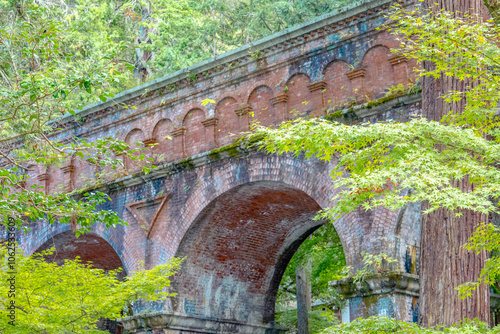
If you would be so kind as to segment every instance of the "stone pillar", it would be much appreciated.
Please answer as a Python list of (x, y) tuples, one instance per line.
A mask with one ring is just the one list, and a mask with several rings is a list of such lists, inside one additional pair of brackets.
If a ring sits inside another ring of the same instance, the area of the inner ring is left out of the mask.
[(309, 84), (307, 87), (312, 94), (313, 110), (313, 116), (319, 116), (326, 115), (326, 107), (324, 95), (325, 87), (326, 89), (327, 83), (324, 81), (320, 81)]
[(388, 60), (393, 67), (394, 71), (394, 80), (396, 85), (398, 84), (402, 84), (407, 85), (409, 80), (408, 79), (408, 70), (407, 65), (408, 59), (402, 56), (395, 55), (395, 56), (390, 57)]
[(180, 128), (174, 129), (171, 133), (171, 135), (174, 141), (174, 160), (177, 159), (181, 159), (186, 157), (185, 150), (185, 142), (184, 144), (185, 138), (186, 127), (182, 127)]
[(351, 84), (353, 92), (357, 102), (364, 102), (366, 93), (365, 91), (365, 87), (364, 80), (366, 72), (366, 69), (361, 68), (361, 69), (352, 70), (352, 71), (346, 73), (347, 77), (351, 80)]
[(289, 118), (287, 114), (286, 105), (288, 98), (287, 94), (283, 94), (277, 95), (277, 96), (271, 99), (271, 102), (275, 108), (276, 115), (278, 120), (283, 121), (288, 120)]
[(206, 137), (205, 139), (207, 144), (206, 148), (207, 150), (211, 150), (217, 147), (218, 147), (216, 136), (216, 127), (218, 120), (218, 119), (214, 117), (205, 120), (201, 122), (205, 127), (206, 129)]
[(410, 322), (418, 322), (418, 310), (419, 276), (405, 273), (387, 273), (385, 274), (376, 274), (365, 279), (361, 282), (357, 283), (351, 278), (330, 282), (329, 285), (345, 298), (347, 306), (342, 311), (342, 322), (349, 322), (361, 317), (366, 318), (377, 315), (380, 316), (387, 316), (399, 320)]
[(73, 175), (75, 170), (74, 165), (70, 164), (64, 165), (66, 166), (61, 167), (61, 169), (63, 173), (63, 182), (64, 191), (67, 192), (71, 192), (74, 188)]

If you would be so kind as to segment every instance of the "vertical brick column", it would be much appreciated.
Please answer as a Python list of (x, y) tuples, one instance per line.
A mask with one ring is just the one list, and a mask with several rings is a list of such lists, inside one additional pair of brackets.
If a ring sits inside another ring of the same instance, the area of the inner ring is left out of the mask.
[(284, 121), (290, 118), (287, 114), (286, 103), (288, 101), (288, 97), (286, 93), (275, 96), (271, 100), (271, 102), (275, 108), (276, 116), (277, 120)]
[(40, 187), (44, 187), (44, 193), (47, 194), (48, 194), (48, 188), (49, 178), (49, 174), (46, 172), (38, 175), (37, 176), (37, 185)]
[(66, 166), (61, 167), (61, 169), (63, 173), (63, 183), (64, 191), (67, 192), (71, 192), (74, 188), (73, 175), (75, 170), (74, 165), (70, 164), (64, 165)]
[(309, 90), (312, 94), (312, 98), (313, 116), (318, 116), (327, 114), (326, 113), (325, 109), (324, 93), (327, 83), (324, 81), (319, 81), (310, 84), (307, 86)]
[(236, 115), (238, 116), (239, 122), (240, 131), (246, 131), (250, 128), (250, 124), (251, 120), (249, 116), (248, 115), (252, 110), (250, 106), (248, 105), (244, 105), (244, 106), (240, 108), (235, 110)]
[(185, 126), (180, 128), (174, 129), (171, 133), (171, 135), (174, 141), (174, 159), (181, 159), (186, 157), (185, 150), (185, 134), (186, 130)]
[(210, 118), (203, 121), (202, 122), (206, 129), (206, 139), (205, 137), (206, 145), (207, 150), (211, 150), (219, 146), (217, 145), (216, 132), (216, 127), (218, 120), (217, 118), (213, 117), (214, 118)]
[(365, 79), (366, 69), (360, 68), (362, 69), (359, 69), (353, 70), (347, 73), (346, 72), (347, 77), (351, 80), (351, 84), (353, 92), (357, 102), (361, 102), (364, 101), (365, 95)]
[(407, 65), (408, 59), (402, 56), (396, 55), (394, 56), (393, 56), (388, 59), (389, 63), (393, 66), (394, 72), (394, 76), (395, 84), (404, 84), (404, 85), (408, 84), (408, 70)]

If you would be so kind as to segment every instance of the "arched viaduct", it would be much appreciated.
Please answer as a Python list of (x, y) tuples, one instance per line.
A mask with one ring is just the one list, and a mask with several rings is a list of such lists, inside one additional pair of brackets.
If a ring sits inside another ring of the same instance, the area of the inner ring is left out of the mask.
[[(129, 169), (137, 172), (126, 175), (110, 175), (100, 190), (106, 191), (112, 199), (105, 208), (116, 211), (130, 225), (108, 230), (97, 224), (89, 235), (75, 239), (67, 225), (34, 224), (30, 234), (19, 234), (19, 242), (26, 253), (30, 254), (54, 244), (58, 247), (59, 260), (79, 255), (101, 268), (110, 269), (122, 266), (126, 273), (136, 270), (138, 261), (144, 261), (148, 269), (175, 256), (186, 256), (181, 272), (174, 278), (173, 289), (178, 295), (165, 303), (135, 305), (138, 315), (123, 322), (132, 333), (155, 329), (155, 333), (206, 332), (273, 333), (274, 303), (279, 282), (290, 258), (304, 239), (324, 222), (313, 219), (317, 211), (334, 204), (330, 201), (335, 192), (329, 173), (336, 162), (326, 163), (301, 157), (271, 155), (233, 143), (235, 135), (248, 130), (250, 122), (256, 120), (266, 125), (273, 125), (298, 116), (319, 117), (349, 107), (350, 122), (405, 120), (420, 113), (420, 95), (416, 93), (380, 100), (390, 87), (400, 84), (407, 85), (415, 79), (413, 70), (416, 64), (392, 53), (399, 43), (386, 30), (386, 14), (392, 2), (384, 0), (362, 2), (278, 33), (256, 42), (117, 95), (113, 101), (94, 104), (63, 120), (64, 129), (54, 135), (52, 139), (66, 141), (76, 136), (92, 140), (111, 135), (132, 143), (157, 144), (152, 153), (160, 168), (147, 175), (141, 174), (135, 162), (123, 161)], [(366, 212), (360, 209), (333, 222), (345, 251), (347, 264), (356, 269), (361, 267), (361, 252), (385, 253), (397, 259), (408, 274), (416, 274), (420, 229), (420, 209), (416, 205), (396, 212), (381, 208)], [(398, 281), (389, 294), (369, 303), (360, 294), (352, 293), (349, 312), (343, 315), (346, 320), (369, 314), (387, 314), (410, 321), (416, 316), (416, 290)], [(31, 182), (44, 186), (49, 193), (84, 187), (96, 172), (75, 159), (60, 167), (33, 166), (30, 171)], [(201, 100), (211, 98), (217, 103), (201, 106)], [(411, 2), (402, 1), (403, 6), (411, 6)], [(137, 110), (122, 105), (136, 105)]]

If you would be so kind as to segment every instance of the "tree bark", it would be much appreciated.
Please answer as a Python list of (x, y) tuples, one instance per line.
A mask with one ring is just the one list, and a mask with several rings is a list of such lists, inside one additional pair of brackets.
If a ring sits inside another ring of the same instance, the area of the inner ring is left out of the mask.
[(298, 334), (309, 334), (308, 321), (308, 312), (310, 308), (310, 296), (308, 296), (308, 276), (306, 270), (302, 266), (296, 269), (296, 284), (297, 306)]
[[(488, 216), (468, 210), (461, 210), (462, 216), (456, 218), (455, 213), (442, 208), (431, 213), (423, 216), (422, 223), (420, 267), (420, 324), (426, 327), (441, 325), (449, 326), (466, 318), (472, 319), (476, 318), (489, 323), (490, 312), (489, 287), (483, 285), (470, 297), (464, 300), (460, 299), (455, 288), (459, 285), (469, 281), (476, 281), (487, 257), (487, 252), (475, 253), (469, 252), (462, 247), (468, 240), (477, 225), (483, 222), (487, 222)], [(422, 103), (424, 114), (430, 120), (439, 121), (451, 111), (455, 113), (461, 113), (464, 109), (466, 101), (447, 103), (440, 97), (452, 90), (463, 91), (474, 84), (474, 82), (460, 81), (454, 77), (442, 77), (437, 79), (425, 78), (423, 82)], [(486, 14), (484, 4), (479, 0), (426, 0), (424, 4), (427, 8), (437, 11), (443, 9), (459, 16), (466, 14), (478, 14), (481, 18)], [(454, 181), (454, 186), (458, 187), (465, 192), (472, 191), (475, 186), (465, 179), (460, 181)], [(423, 62), (423, 68), (432, 69), (434, 65), (429, 62)], [(429, 207), (429, 203), (423, 203), (423, 211)]]

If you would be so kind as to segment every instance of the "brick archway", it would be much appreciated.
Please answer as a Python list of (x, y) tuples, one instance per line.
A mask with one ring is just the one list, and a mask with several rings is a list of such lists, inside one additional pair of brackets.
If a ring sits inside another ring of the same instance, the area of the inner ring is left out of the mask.
[(325, 222), (312, 220), (320, 208), (318, 203), (303, 191), (282, 182), (272, 181), (260, 181), (248, 183), (235, 187), (219, 196), (203, 209), (184, 236), (175, 255), (186, 259), (174, 281), (173, 288), (178, 294), (173, 303), (174, 310), (184, 313), (209, 317), (229, 319), (255, 324), (271, 322), (274, 318), (274, 307), (277, 290), (285, 269), (293, 254), (307, 236)]
[(61, 266), (65, 260), (73, 260), (78, 256), (82, 262), (87, 263), (91, 262), (93, 268), (102, 269), (107, 271), (122, 268), (122, 272), (118, 275), (121, 279), (127, 275), (122, 260), (110, 244), (103, 238), (94, 232), (89, 232), (82, 235), (77, 238), (72, 230), (68, 230), (57, 234), (38, 247), (34, 253), (42, 252), (51, 248), (55, 249), (54, 254), (44, 257), (47, 261), (56, 263)]

